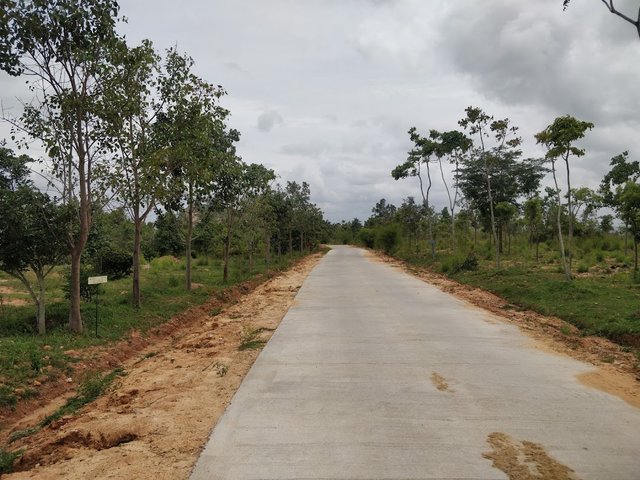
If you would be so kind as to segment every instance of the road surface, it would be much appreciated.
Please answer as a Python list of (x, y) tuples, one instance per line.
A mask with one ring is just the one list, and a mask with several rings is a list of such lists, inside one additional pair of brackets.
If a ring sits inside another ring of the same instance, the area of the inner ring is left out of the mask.
[(603, 480), (640, 480), (640, 412), (612, 395), (581, 385), (575, 377), (592, 369), (590, 365), (538, 350), (516, 328), (409, 275), (370, 258), (363, 250), (338, 246), (328, 253), (305, 281), (294, 304), (248, 374), (214, 431), (191, 476), (195, 479), (498, 479), (517, 478), (573, 478)]

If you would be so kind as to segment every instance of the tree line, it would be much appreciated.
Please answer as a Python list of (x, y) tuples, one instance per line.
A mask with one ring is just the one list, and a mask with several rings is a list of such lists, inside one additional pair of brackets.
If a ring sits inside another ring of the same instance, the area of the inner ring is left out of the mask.
[[(180, 242), (186, 259), (185, 288), (191, 290), (191, 265), (194, 247), (202, 251), (209, 249), (214, 225), (222, 232), (223, 280), (228, 279), (229, 259), (236, 241), (253, 254), (261, 244), (266, 256), (278, 252), (308, 249), (316, 244), (327, 227), (321, 212), (310, 200), (309, 184), (289, 182), (283, 187), (275, 185), (276, 173), (262, 165), (245, 163), (235, 149), (241, 133), (227, 125), (230, 112), (220, 104), (227, 91), (195, 74), (194, 59), (172, 47), (161, 55), (148, 39), (132, 47), (118, 31), (119, 7), (115, 0), (52, 1), (1, 0), (0, 29), (0, 69), (10, 75), (25, 79), (33, 96), (18, 117), (4, 117), (12, 126), (12, 140), (25, 149), (35, 140), (44, 146), (47, 159), (40, 160), (49, 188), (58, 192), (52, 198), (34, 187), (30, 167), (38, 161), (7, 148), (4, 141), (0, 150), (0, 269), (22, 280), (36, 304), (39, 332), (45, 332), (45, 276), (64, 260), (70, 263), (69, 302), (69, 324), (72, 332), (82, 333), (81, 301), (83, 264), (88, 259), (87, 247), (99, 252), (99, 236), (113, 232), (96, 232), (96, 218), (103, 218), (106, 207), (115, 205), (131, 223), (132, 302), (135, 307), (141, 307), (140, 278), (143, 237), (150, 214), (161, 224), (172, 216), (179, 220)], [(36, 278), (34, 285), (25, 273), (32, 270)], [(167, 232), (157, 231), (159, 238)]]
[[(417, 180), (419, 197), (410, 196), (398, 207), (381, 200), (373, 207), (371, 216), (363, 224), (357, 219), (334, 226), (336, 238), (345, 242), (358, 241), (370, 247), (376, 246), (391, 252), (397, 247), (401, 238), (417, 251), (425, 244), (427, 252), (421, 252), (434, 260), (438, 254), (456, 254), (460, 251), (471, 258), (478, 254), (478, 232), (486, 234), (491, 250), (488, 254), (499, 270), (504, 252), (510, 253), (512, 239), (518, 234), (525, 235), (538, 262), (540, 242), (555, 242), (561, 268), (568, 282), (575, 272), (574, 259), (576, 250), (575, 237), (613, 232), (617, 218), (627, 241), (633, 244), (634, 257), (633, 270), (638, 272), (638, 245), (640, 238), (640, 163), (630, 160), (627, 150), (615, 156), (610, 160), (610, 170), (603, 178), (599, 188), (575, 187), (571, 182), (571, 169), (575, 162), (587, 152), (577, 144), (595, 125), (566, 115), (557, 118), (535, 136), (535, 140), (546, 152), (543, 158), (524, 158), (522, 147), (523, 140), (518, 134), (518, 129), (509, 118), (495, 119), (480, 107), (467, 107), (457, 129), (442, 132), (432, 129), (423, 135), (413, 126), (408, 132), (412, 146), (406, 160), (390, 172), (395, 180), (413, 178)], [(431, 192), (436, 181), (445, 189), (448, 202), (440, 212), (432, 201)], [(542, 182), (547, 175), (553, 179), (553, 186), (542, 188)], [(598, 214), (605, 206), (611, 213)]]

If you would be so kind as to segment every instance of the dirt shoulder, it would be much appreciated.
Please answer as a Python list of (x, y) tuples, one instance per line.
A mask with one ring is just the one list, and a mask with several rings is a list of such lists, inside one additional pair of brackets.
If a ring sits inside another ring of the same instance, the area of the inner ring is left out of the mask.
[(507, 302), (498, 296), (484, 290), (459, 283), (445, 276), (409, 264), (378, 252), (367, 251), (372, 259), (403, 270), (442, 290), (485, 310), (489, 311), (501, 319), (516, 326), (532, 340), (525, 346), (569, 357), (590, 363), (595, 367), (593, 371), (579, 376), (578, 380), (585, 385), (617, 396), (631, 405), (640, 408), (640, 375), (639, 362), (633, 353), (625, 351), (621, 346), (601, 337), (591, 336), (583, 336), (577, 328), (565, 321), (558, 318), (545, 316), (529, 310), (523, 310)]
[[(306, 258), (289, 270), (246, 292), (226, 299), (227, 308), (220, 311), (220, 299), (185, 312), (170, 322), (150, 341), (135, 335), (120, 348), (133, 350), (119, 359), (117, 347), (107, 352), (96, 352), (100, 362), (122, 367), (126, 374), (118, 379), (105, 395), (73, 416), (64, 417), (35, 434), (12, 443), (11, 450), (25, 449), (23, 456), (15, 465), (16, 472), (2, 477), (8, 479), (119, 478), (151, 479), (155, 480), (187, 478), (206, 440), (259, 353), (259, 346), (269, 338), (291, 305), (298, 290), (306, 277), (323, 255), (317, 254)], [(3, 431), (3, 442), (12, 433), (32, 426), (60, 405), (62, 400), (56, 397), (47, 405), (40, 408)], [(238, 349), (243, 343), (250, 348)]]

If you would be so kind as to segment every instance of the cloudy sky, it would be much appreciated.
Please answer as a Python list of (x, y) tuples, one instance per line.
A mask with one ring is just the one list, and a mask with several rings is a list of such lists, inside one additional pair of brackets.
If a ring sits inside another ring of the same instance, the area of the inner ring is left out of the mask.
[[(403, 161), (410, 146), (407, 128), (448, 130), (455, 128), (467, 105), (479, 106), (497, 118), (509, 117), (521, 130), (527, 155), (542, 155), (532, 137), (559, 115), (570, 114), (597, 125), (583, 142), (587, 156), (575, 162), (572, 184), (596, 187), (607, 170), (610, 158), (627, 149), (636, 160), (640, 157), (640, 41), (633, 27), (607, 12), (599, 0), (573, 0), (570, 10), (563, 13), (560, 0), (270, 0), (121, 0), (122, 13), (129, 21), (120, 27), (132, 44), (149, 37), (160, 50), (174, 45), (194, 58), (198, 74), (212, 83), (223, 85), (229, 94), (223, 102), (232, 112), (231, 125), (243, 133), (238, 151), (245, 161), (262, 163), (276, 170), (282, 180), (309, 181), (313, 199), (331, 221), (368, 217), (374, 203), (382, 197), (398, 205), (408, 195), (420, 195), (413, 178), (397, 182), (390, 177), (391, 168)], [(4, 104), (10, 106), (22, 88), (2, 74), (0, 93)], [(618, 0), (619, 9), (637, 13), (638, 0)], [(446, 203), (443, 186), (435, 184), (435, 205), (441, 209)]]

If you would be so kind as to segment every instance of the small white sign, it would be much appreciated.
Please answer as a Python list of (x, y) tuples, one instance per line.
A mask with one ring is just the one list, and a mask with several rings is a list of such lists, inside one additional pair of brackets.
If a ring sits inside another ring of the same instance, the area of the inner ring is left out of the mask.
[(95, 277), (88, 277), (88, 284), (91, 285), (98, 284), (107, 283), (107, 276), (97, 276)]

